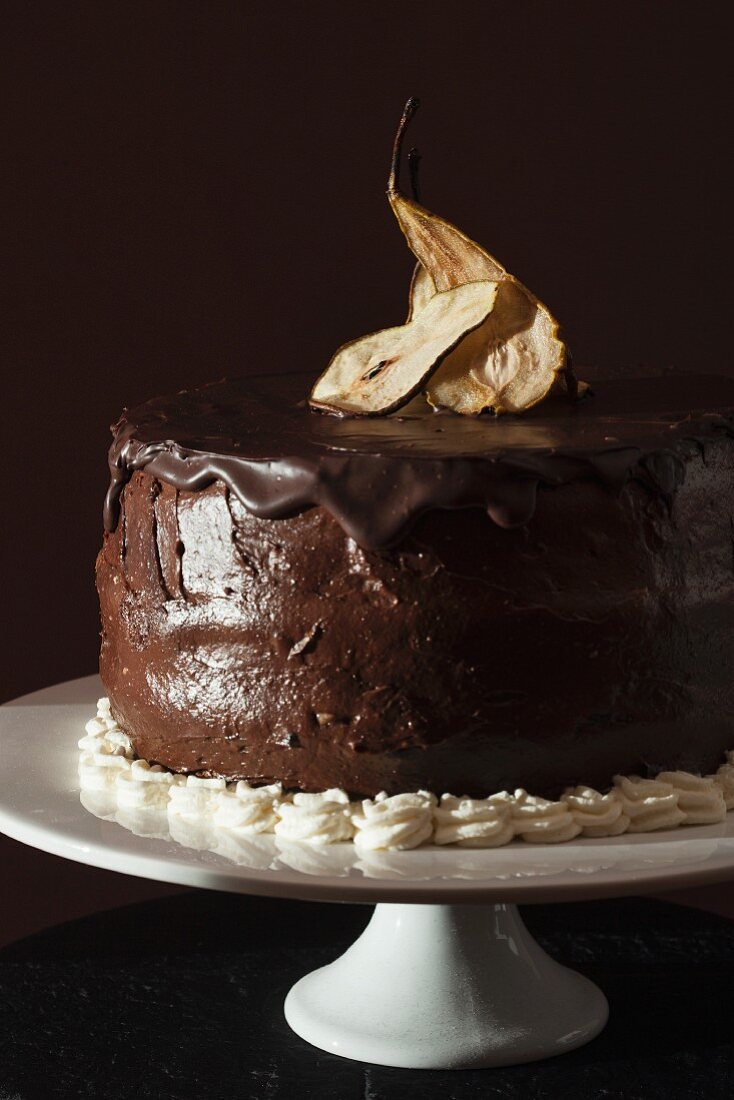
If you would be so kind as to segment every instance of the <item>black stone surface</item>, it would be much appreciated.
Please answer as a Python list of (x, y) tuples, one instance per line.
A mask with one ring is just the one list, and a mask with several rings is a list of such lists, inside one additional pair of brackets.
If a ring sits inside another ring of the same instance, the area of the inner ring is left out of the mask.
[(197, 892), (124, 908), (53, 928), (0, 951), (0, 1100), (52, 1100), (59, 1097), (245, 1100), (258, 1098), (362, 1100), (457, 1100), (498, 1097), (549, 1098), (731, 1098), (734, 1093), (734, 1031), (731, 1008), (734, 979), (734, 926), (721, 918), (668, 904), (635, 899), (525, 908), (524, 917), (532, 932), (556, 958), (595, 979), (610, 999), (611, 1019), (606, 1031), (588, 1047), (546, 1062), (498, 1070), (439, 1072), (397, 1070), (342, 1060), (309, 1047), (288, 1029), (281, 1010), (288, 987), (307, 971), (336, 957), (363, 930), (371, 911), (365, 907), (314, 904)]

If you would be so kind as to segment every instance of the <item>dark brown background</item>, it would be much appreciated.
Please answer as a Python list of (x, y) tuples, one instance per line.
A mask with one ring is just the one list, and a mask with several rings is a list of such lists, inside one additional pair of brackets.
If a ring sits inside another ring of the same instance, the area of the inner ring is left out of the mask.
[[(665, 3), (455, 2), (249, 4), (146, 0), (3, 4), (5, 139), (4, 260), (9, 278), (3, 333), (2, 635), (1, 698), (95, 669), (98, 630), (92, 566), (99, 541), (108, 426), (125, 403), (227, 374), (303, 367), (318, 372), (339, 342), (403, 317), (411, 262), (384, 197), (390, 145), (402, 104), (409, 93), (424, 99), (412, 136), (423, 151), (423, 200), (484, 243), (561, 317), (577, 361), (596, 374), (643, 364), (731, 372), (729, 247), (731, 206), (729, 36), (715, 14), (725, 6)], [(109, 901), (132, 881), (70, 867), (3, 841), (2, 853), (15, 854), (26, 927), (87, 903), (90, 891)]]

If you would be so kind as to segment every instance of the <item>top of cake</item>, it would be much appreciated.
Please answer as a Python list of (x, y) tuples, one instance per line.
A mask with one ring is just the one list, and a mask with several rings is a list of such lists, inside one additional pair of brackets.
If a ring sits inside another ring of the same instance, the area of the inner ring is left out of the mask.
[(572, 404), (560, 393), (519, 417), (465, 416), (433, 411), (420, 396), (395, 415), (373, 418), (343, 418), (310, 412), (304, 397), (308, 377), (302, 373), (219, 382), (149, 401), (125, 412), (113, 429), (110, 463), (112, 479), (105, 507), (106, 528), (115, 527), (120, 491), (135, 469), (147, 468), (152, 475), (183, 490), (198, 490), (218, 479), (224, 482), (253, 514), (269, 518), (283, 517), (311, 505), (324, 505), (359, 544), (372, 549), (393, 544), (417, 516), (428, 509), (483, 506), (499, 526), (513, 527), (528, 522), (534, 511), (537, 488), (593, 478), (617, 490), (631, 477), (669, 495), (684, 476), (685, 455), (712, 437), (734, 431), (734, 380), (717, 376), (668, 373), (650, 378), (624, 378), (595, 382), (592, 396)]

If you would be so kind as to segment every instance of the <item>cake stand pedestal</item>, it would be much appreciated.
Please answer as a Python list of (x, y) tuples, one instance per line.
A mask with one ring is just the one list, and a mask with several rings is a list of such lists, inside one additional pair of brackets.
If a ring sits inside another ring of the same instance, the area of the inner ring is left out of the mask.
[(360, 853), (352, 844), (320, 847), (282, 843), (271, 837), (243, 837), (205, 825), (168, 820), (165, 814), (132, 816), (91, 797), (79, 802), (76, 743), (102, 689), (97, 677), (84, 678), (38, 692), (0, 708), (0, 774), (13, 779), (0, 787), (0, 831), (38, 848), (80, 862), (171, 883), (275, 897), (378, 903), (368, 928), (340, 959), (300, 979), (286, 999), (286, 1016), (292, 1029), (312, 1044), (348, 1058), (408, 1068), (454, 1068), (510, 1065), (569, 1051), (593, 1038), (604, 1026), (608, 1011), (603, 994), (588, 980), (554, 962), (528, 934), (514, 906), (519, 903), (555, 902), (658, 892), (714, 882), (734, 877), (734, 814), (718, 825), (549, 846), (518, 842), (495, 851), (427, 847), (408, 852)]
[(591, 981), (553, 961), (527, 932), (515, 905), (400, 905), (379, 903), (365, 932), (337, 961), (302, 978), (291, 990), (285, 1002), (285, 1016), (292, 1029), (311, 1044), (341, 1056), (382, 1065), (421, 1069), (480, 1068), (532, 1061), (569, 1051), (597, 1036), (609, 1017), (606, 998)]

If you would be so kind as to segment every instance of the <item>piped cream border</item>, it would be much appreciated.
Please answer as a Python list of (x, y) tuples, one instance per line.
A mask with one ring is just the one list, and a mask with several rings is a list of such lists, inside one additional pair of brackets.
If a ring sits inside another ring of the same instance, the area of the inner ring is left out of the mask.
[(516, 839), (537, 843), (560, 843), (582, 836), (595, 838), (720, 822), (734, 806), (734, 752), (727, 753), (726, 760), (715, 774), (704, 777), (681, 771), (662, 772), (655, 779), (616, 776), (610, 790), (604, 794), (588, 787), (568, 788), (557, 802), (533, 796), (522, 790), (499, 792), (482, 800), (420, 791), (354, 802), (338, 788), (316, 794), (284, 792), (280, 784), (255, 788), (246, 783), (179, 775), (135, 757), (130, 739), (112, 717), (108, 699), (102, 698), (79, 743), (79, 777), (82, 790), (113, 792), (119, 809), (164, 809), (169, 816), (247, 835), (273, 834), (283, 840), (321, 845), (349, 841), (362, 850), (406, 850), (429, 844), (477, 848), (501, 847)]

